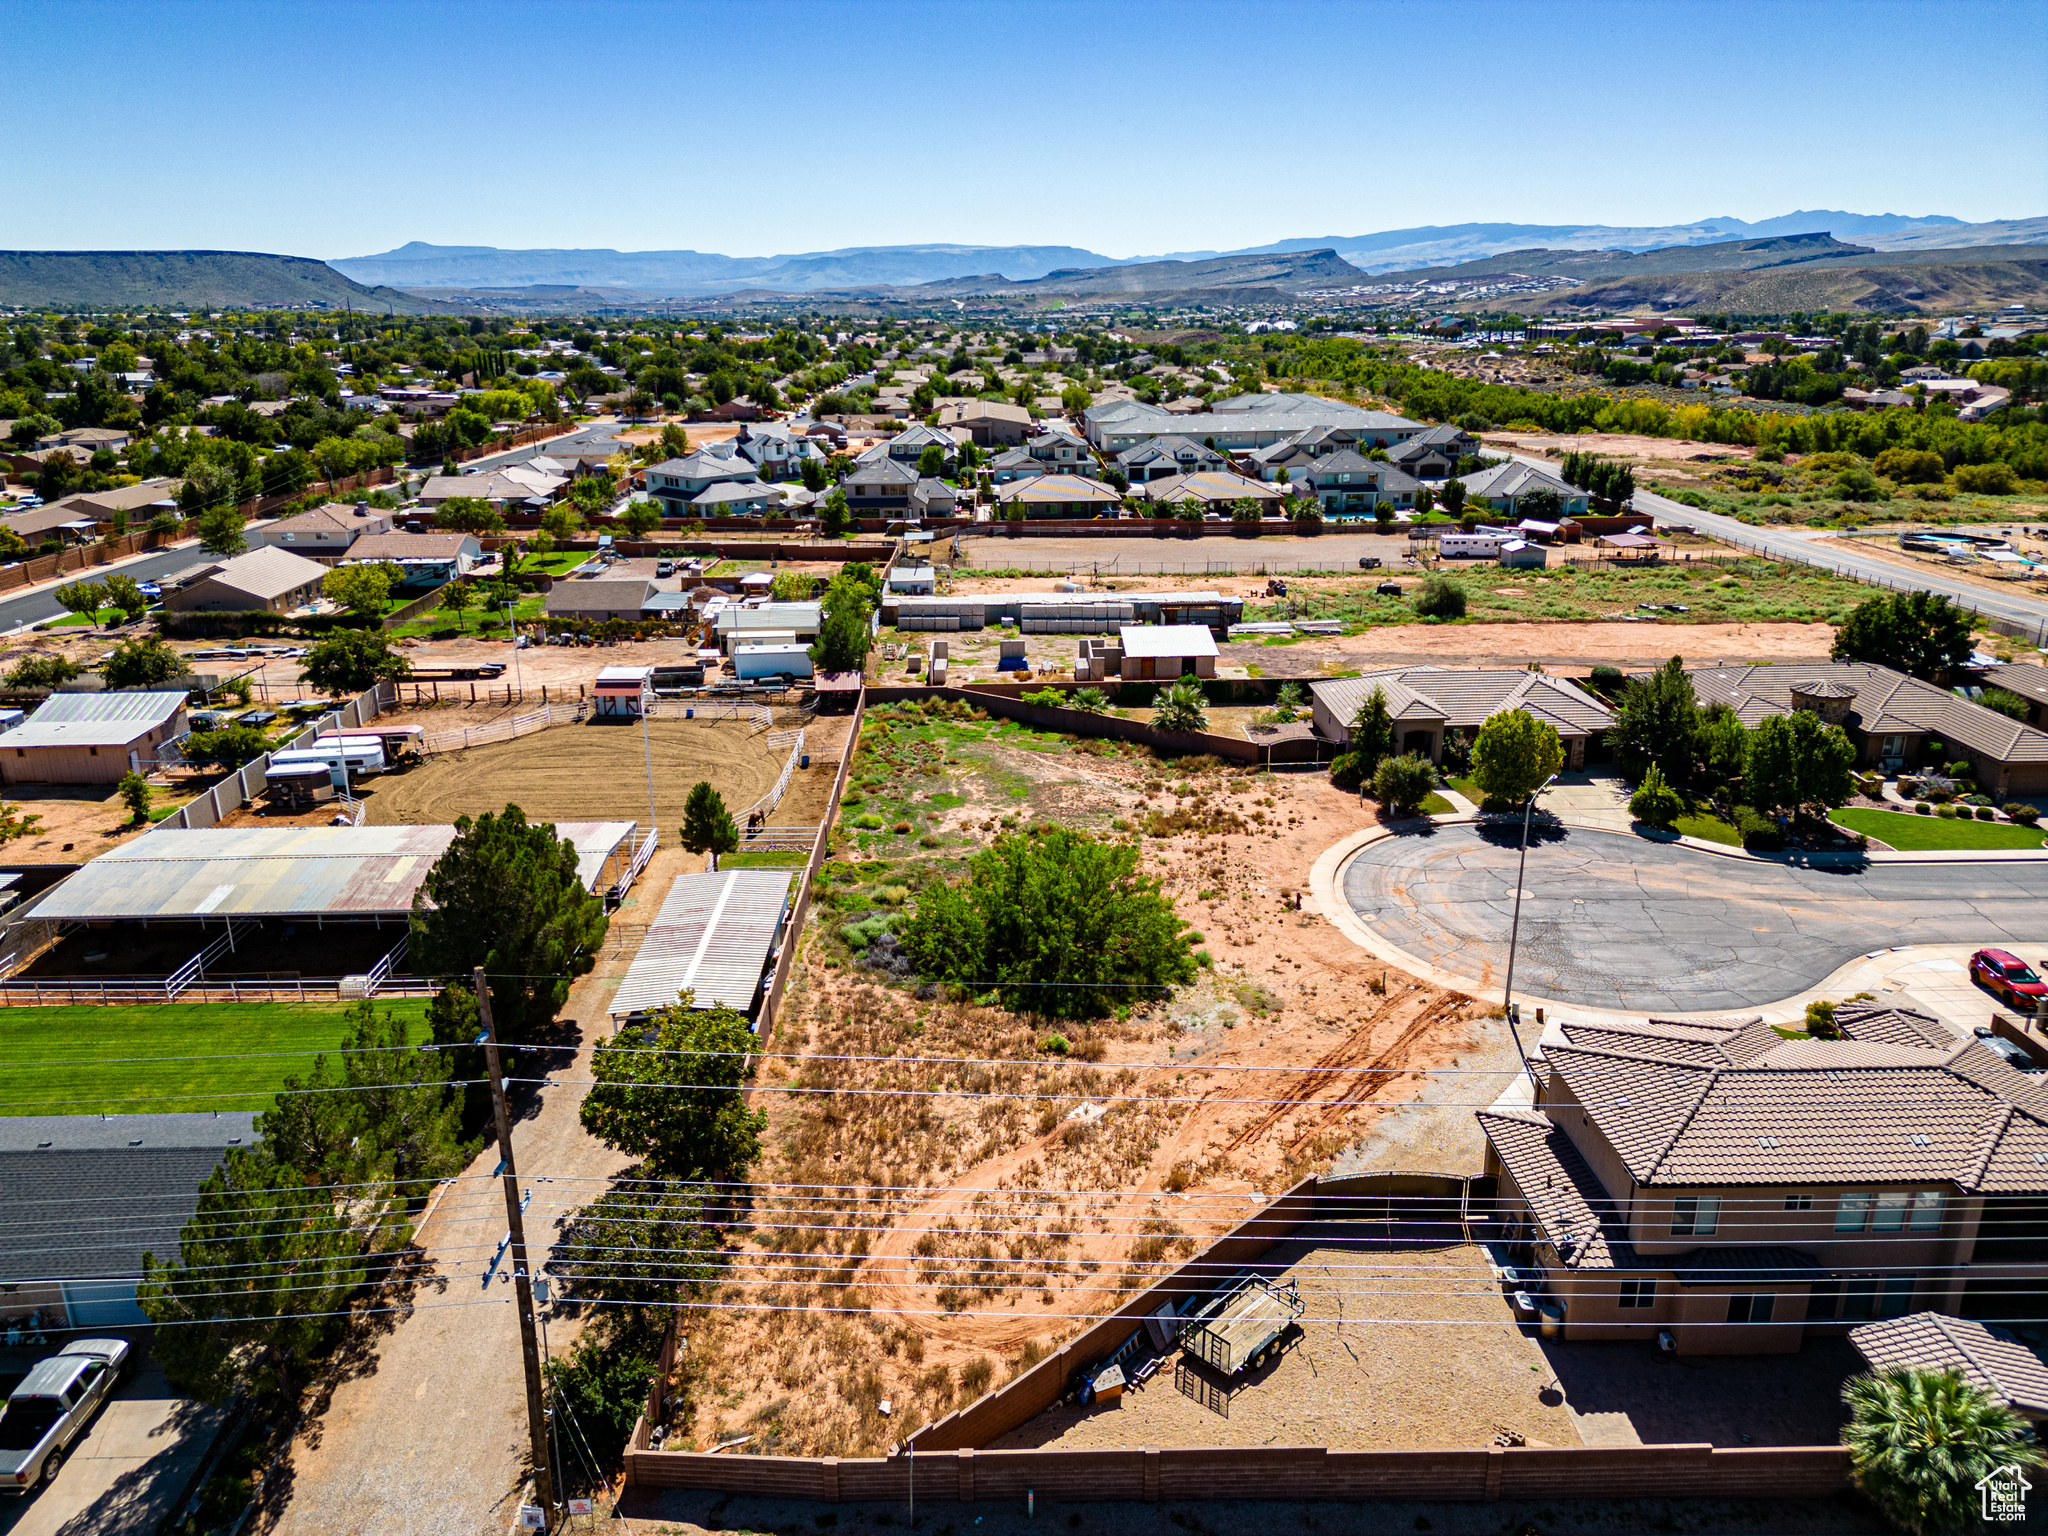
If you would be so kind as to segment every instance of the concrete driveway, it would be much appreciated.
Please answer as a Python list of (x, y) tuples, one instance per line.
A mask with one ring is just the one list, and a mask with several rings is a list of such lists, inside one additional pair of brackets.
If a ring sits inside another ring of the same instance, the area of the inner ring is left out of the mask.
[[(2048, 942), (2048, 865), (2041, 862), (1888, 864), (1833, 870), (1728, 858), (1617, 832), (1539, 825), (1529, 848), (1516, 976), (1517, 994), (1624, 1012), (1700, 1012), (1754, 1008), (1808, 990), (1857, 955), (1899, 944), (2037, 945)], [(1499, 988), (1505, 975), (1520, 825), (1453, 824), (1369, 843), (1343, 869), (1339, 889), (1351, 911), (1389, 944), (1479, 987)]]
[(199, 1467), (226, 1419), (227, 1410), (194, 1403), (178, 1396), (152, 1362), (146, 1361), (95, 1419), (86, 1436), (72, 1448), (55, 1479), (31, 1497), (0, 1501), (0, 1532), (12, 1536), (151, 1536), (166, 1524), (188, 1494)]

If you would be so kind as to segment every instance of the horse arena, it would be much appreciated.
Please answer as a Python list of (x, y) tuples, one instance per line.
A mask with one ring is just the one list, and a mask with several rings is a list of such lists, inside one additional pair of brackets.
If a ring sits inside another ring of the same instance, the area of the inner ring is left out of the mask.
[(682, 822), (687, 795), (697, 782), (710, 782), (736, 818), (774, 788), (789, 758), (795, 711), (777, 711), (791, 716), (789, 725), (778, 719), (772, 733), (752, 714), (720, 719), (655, 717), (648, 721), (645, 742), (639, 718), (593, 718), (553, 725), (512, 739), (436, 753), (408, 771), (366, 781), (367, 822), (374, 825), (449, 823), (459, 817), (519, 805), (531, 821), (633, 820), (645, 825), (649, 809), (647, 753), (651, 750), (656, 823), (672, 838)]

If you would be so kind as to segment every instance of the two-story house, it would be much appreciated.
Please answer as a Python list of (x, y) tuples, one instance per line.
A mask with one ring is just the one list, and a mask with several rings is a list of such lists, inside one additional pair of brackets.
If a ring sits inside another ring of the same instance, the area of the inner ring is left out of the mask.
[(750, 484), (759, 482), (760, 473), (754, 464), (736, 455), (715, 454), (701, 450), (683, 457), (666, 460), (648, 467), (645, 472), (646, 490), (661, 504), (664, 517), (687, 517), (704, 515), (687, 511), (688, 505), (715, 483)]
[(1133, 486), (1175, 475), (1227, 471), (1230, 467), (1228, 459), (1220, 452), (1186, 437), (1166, 436), (1153, 439), (1118, 453), (1115, 460), (1116, 466)]
[(745, 425), (730, 446), (736, 455), (755, 467), (761, 480), (773, 482), (799, 474), (802, 463), (807, 459), (822, 463), (825, 456), (816, 445), (783, 423), (770, 422)]
[(1828, 1331), (1920, 1310), (1959, 1314), (1976, 1298), (2038, 1284), (2045, 1243), (2039, 1213), (2048, 1189), (2048, 1089), (1979, 1043), (1909, 1010), (1851, 1003), (1836, 1010), (1845, 1040), (1784, 1039), (1759, 1020), (1556, 1026), (1543, 1037), (1532, 1109), (1499, 1106), (1480, 1113), (1502, 1242), (1540, 1278), (1528, 1284), (1568, 1339), (1650, 1339), (1668, 1333), (1678, 1354), (1795, 1352), (1808, 1329)]
[(1586, 491), (1571, 486), (1543, 470), (1530, 465), (1511, 461), (1479, 472), (1464, 479), (1467, 506), (1474, 509), (1488, 507), (1500, 513), (1522, 515), (1525, 501), (1540, 494), (1555, 501), (1553, 512), (1556, 516), (1577, 517), (1587, 512), (1590, 497)]
[(902, 517), (907, 515), (911, 494), (921, 478), (914, 463), (907, 463), (884, 456), (859, 463), (841, 484), (850, 510), (858, 517)]
[(1326, 513), (1371, 512), (1384, 501), (1398, 508), (1412, 508), (1418, 481), (1386, 462), (1367, 459), (1354, 449), (1346, 448), (1314, 457), (1289, 476), (1290, 485), (1310, 491)]
[(1386, 450), (1388, 460), (1406, 473), (1420, 480), (1441, 480), (1453, 476), (1462, 457), (1476, 455), (1479, 450), (1479, 441), (1454, 425), (1444, 425), (1430, 428)]
[(390, 513), (363, 505), (353, 506), (330, 503), (281, 519), (252, 527), (246, 531), (249, 545), (285, 548), (304, 557), (332, 562), (346, 555), (358, 537), (391, 534), (394, 522)]

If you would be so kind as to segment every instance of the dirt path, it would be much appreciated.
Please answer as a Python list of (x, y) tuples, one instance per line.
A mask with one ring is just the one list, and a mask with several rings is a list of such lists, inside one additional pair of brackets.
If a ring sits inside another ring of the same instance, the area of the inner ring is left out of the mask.
[[(500, 1536), (513, 1517), (527, 1446), (518, 1332), (507, 1271), (486, 1289), (479, 1282), (505, 1224), (501, 1185), (489, 1178), (498, 1161), (496, 1144), (487, 1144), (417, 1235), (425, 1257), (413, 1311), (376, 1344), (368, 1364), (336, 1388), (324, 1411), (310, 1418), (283, 1461), (269, 1473), (264, 1521), (254, 1528), (281, 1536), (368, 1536), (433, 1532)], [(522, 1183), (536, 1191), (526, 1222), (531, 1244), (550, 1242), (571, 1207), (595, 1196), (628, 1161), (584, 1133), (577, 1121), (584, 1089), (569, 1085), (543, 1092), (513, 1129)], [(612, 948), (573, 989), (563, 1018), (573, 1021), (580, 1048), (561, 1077), (587, 1080), (595, 1043), (607, 1030), (605, 1006), (630, 960), (631, 949)], [(656, 909), (675, 876), (702, 863), (680, 849), (661, 852), (620, 918)], [(558, 1355), (575, 1340), (575, 1325), (551, 1318), (547, 1342)]]

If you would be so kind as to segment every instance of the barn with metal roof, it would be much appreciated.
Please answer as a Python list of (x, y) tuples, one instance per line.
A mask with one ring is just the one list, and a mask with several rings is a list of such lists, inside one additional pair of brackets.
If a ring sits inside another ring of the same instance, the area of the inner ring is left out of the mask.
[(24, 722), (7, 732), (4, 749), (0, 749), (0, 781), (10, 785), (25, 783), (115, 783), (132, 769), (152, 767), (162, 744), (182, 734), (187, 691), (181, 690), (51, 694)]
[(726, 1006), (751, 1015), (759, 999), (765, 977), (778, 950), (789, 910), (792, 870), (746, 869), (678, 876), (608, 1008), (614, 1020), (674, 1005), (682, 992), (690, 992), (697, 1007)]
[[(409, 915), (415, 893), (457, 833), (452, 825), (375, 826), (217, 827), (198, 830), (162, 829), (98, 856), (46, 894), (29, 915), (39, 919), (92, 922), (227, 918), (386, 919)], [(579, 875), (593, 890), (607, 887), (630, 857), (635, 822), (555, 823), (556, 834), (577, 847)]]

